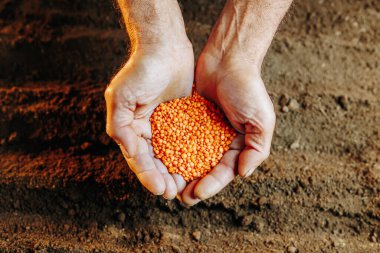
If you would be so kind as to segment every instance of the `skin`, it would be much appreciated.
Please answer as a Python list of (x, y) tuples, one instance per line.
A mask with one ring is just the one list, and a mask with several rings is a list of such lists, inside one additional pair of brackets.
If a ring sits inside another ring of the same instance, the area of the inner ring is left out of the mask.
[(154, 158), (150, 143), (151, 133), (149, 118), (156, 106), (160, 103), (176, 98), (190, 95), (194, 76), (194, 59), (191, 45), (186, 35), (183, 21), (177, 0), (119, 0), (119, 5), (123, 15), (132, 46), (132, 51), (129, 60), (111, 82), (105, 93), (107, 108), (107, 133), (118, 143), (129, 166), (146, 188), (154, 194), (170, 199), (176, 196), (186, 204), (190, 206), (215, 195), (238, 175), (245, 177), (250, 176), (256, 168), (269, 156), (272, 137), (275, 124), (275, 115), (273, 106), (261, 77), (261, 65), (279, 24), (291, 4), (292, 0), (228, 0), (198, 61), (195, 73), (195, 81), (197, 92), (220, 106), (235, 129), (240, 133), (231, 145), (231, 150), (226, 153), (219, 164), (204, 178), (191, 182), (187, 185), (181, 176), (168, 174), (166, 167), (158, 160)]
[[(150, 141), (152, 133), (149, 119), (154, 109), (161, 103), (176, 98), (190, 95), (194, 76), (194, 59), (192, 47), (186, 35), (183, 21), (178, 3), (174, 0), (162, 0), (158, 1), (144, 0), (129, 1), (119, 1), (132, 46), (131, 54), (129, 60), (115, 76), (106, 90), (105, 95), (107, 110), (107, 133), (118, 143), (129, 166), (144, 186), (155, 195), (161, 195), (168, 199), (172, 199), (187, 185), (180, 175), (170, 175), (162, 162), (154, 158)], [(166, 27), (171, 27), (170, 32)]]

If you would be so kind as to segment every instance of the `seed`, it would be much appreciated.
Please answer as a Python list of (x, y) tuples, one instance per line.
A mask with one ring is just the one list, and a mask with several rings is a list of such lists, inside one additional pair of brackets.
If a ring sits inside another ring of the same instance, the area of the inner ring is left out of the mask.
[(168, 102), (160, 104), (155, 110), (151, 117), (152, 131), (152, 144), (155, 156), (160, 159), (167, 166), (170, 173), (176, 173), (182, 175), (187, 182), (191, 181), (204, 176), (219, 162), (225, 152), (229, 150), (229, 146), (236, 135), (235, 131), (230, 125), (223, 113), (218, 107), (195, 92), (193, 92), (192, 96), (178, 99)]

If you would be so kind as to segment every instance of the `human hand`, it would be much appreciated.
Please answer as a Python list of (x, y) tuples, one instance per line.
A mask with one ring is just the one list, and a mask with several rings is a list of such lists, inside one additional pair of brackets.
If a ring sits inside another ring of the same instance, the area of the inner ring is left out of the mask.
[(182, 201), (189, 205), (193, 205), (216, 194), (235, 178), (237, 174), (244, 177), (251, 175), (256, 167), (260, 165), (269, 155), (272, 137), (275, 125), (275, 116), (273, 105), (264, 85), (261, 75), (261, 65), (278, 26), (281, 20), (292, 2), (291, 0), (277, 1), (241, 1), (227, 0), (226, 5), (222, 12), (198, 61), (195, 76), (196, 89), (201, 95), (218, 104), (225, 113), (231, 124), (239, 133), (221, 160), (208, 175), (187, 185), (181, 195)]
[(247, 62), (234, 59), (220, 59), (206, 52), (201, 55), (197, 64), (196, 73), (196, 89), (201, 95), (218, 104), (225, 113), (232, 126), (240, 133), (235, 139), (231, 145), (230, 150), (226, 152), (218, 165), (207, 175), (203, 178), (195, 182), (190, 183), (185, 189), (182, 194), (182, 199), (186, 204), (191, 205), (211, 197), (217, 193), (233, 180), (237, 174), (243, 177), (247, 177), (251, 175), (256, 167), (260, 165), (269, 155), (272, 137), (275, 124), (275, 115), (272, 103), (261, 78), (258, 70), (254, 70)]
[(118, 143), (129, 166), (144, 186), (155, 195), (162, 195), (167, 199), (173, 199), (179, 190), (186, 184), (183, 178), (178, 175), (170, 175), (162, 162), (154, 157), (150, 140), (152, 135), (149, 118), (158, 104), (177, 98), (190, 95), (192, 90), (194, 64), (192, 47), (188, 46), (172, 50), (165, 47), (149, 46), (132, 54), (127, 63), (112, 80), (105, 93), (107, 108), (107, 133)]
[(194, 57), (191, 44), (187, 37), (182, 16), (177, 1), (173, 0), (158, 1), (144, 0), (117, 0), (124, 19), (131, 43), (131, 54), (129, 60), (115, 76), (106, 90), (105, 95), (107, 110), (107, 132), (118, 144), (130, 168), (145, 187), (154, 194), (161, 195), (167, 199), (172, 199), (185, 187), (186, 183), (182, 176), (169, 174), (166, 168), (160, 160), (154, 158), (153, 150), (150, 139), (152, 134), (149, 118), (158, 104), (177, 98), (190, 95), (193, 83), (194, 63)]

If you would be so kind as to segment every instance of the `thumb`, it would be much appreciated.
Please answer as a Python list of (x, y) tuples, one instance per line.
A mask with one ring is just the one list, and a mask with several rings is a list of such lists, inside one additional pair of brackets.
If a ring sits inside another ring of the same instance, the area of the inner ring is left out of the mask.
[(246, 123), (245, 128), (245, 147), (239, 156), (238, 167), (238, 171), (239, 175), (243, 177), (247, 177), (251, 175), (256, 168), (265, 160), (269, 157), (272, 138), (275, 124), (275, 120), (271, 121), (272, 122), (267, 123), (264, 128), (260, 127), (258, 124)]

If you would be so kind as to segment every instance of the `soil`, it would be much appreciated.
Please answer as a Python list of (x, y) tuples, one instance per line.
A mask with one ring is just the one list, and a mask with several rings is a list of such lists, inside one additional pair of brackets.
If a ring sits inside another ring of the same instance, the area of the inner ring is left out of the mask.
[[(108, 82), (127, 58), (129, 43), (113, 1), (82, 1), (0, 0), (0, 252), (291, 252), (380, 252), (380, 4), (378, 0), (296, 1), (281, 26), (265, 60), (263, 77), (275, 105), (277, 121), (271, 156), (249, 179), (238, 178), (215, 197), (189, 208), (176, 201), (166, 201), (145, 191), (127, 167), (117, 147), (105, 134), (105, 109), (103, 93)], [(225, 1), (183, 0), (181, 4), (190, 37), (197, 57)]]

